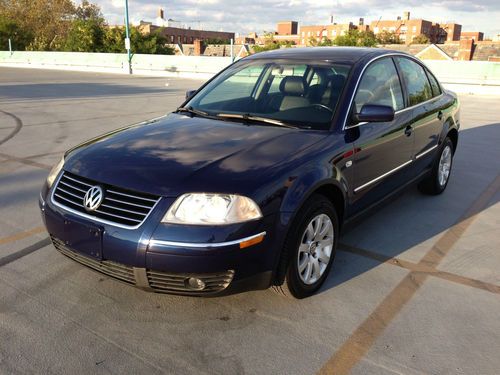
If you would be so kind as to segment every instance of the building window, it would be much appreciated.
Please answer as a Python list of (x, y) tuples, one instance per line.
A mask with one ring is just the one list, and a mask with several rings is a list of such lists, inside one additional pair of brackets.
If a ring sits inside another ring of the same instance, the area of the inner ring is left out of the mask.
[(174, 43), (174, 37), (172, 34), (170, 37), (170, 42), (173, 43)]
[(331, 36), (336, 36), (337, 35), (337, 31), (336, 30), (332, 30), (331, 34), (333, 35)]
[(377, 27), (374, 28), (374, 32), (375, 34), (379, 33), (379, 28)]
[(416, 28), (417, 30), (416, 26), (413, 26), (412, 29), (413, 33), (416, 33)]
[(320, 34), (320, 31), (317, 31), (316, 33), (316, 37), (317, 35), (319, 38)]
[(305, 32), (302, 32), (302, 37), (306, 36), (305, 35)]

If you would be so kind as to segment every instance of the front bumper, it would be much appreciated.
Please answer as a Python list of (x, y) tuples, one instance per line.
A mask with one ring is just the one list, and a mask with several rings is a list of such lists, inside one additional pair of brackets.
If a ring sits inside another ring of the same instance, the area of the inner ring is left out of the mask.
[[(268, 234), (274, 220), (272, 216), (258, 222), (246, 223), (243, 227), (225, 228), (219, 233), (208, 234), (209, 228), (200, 228), (158, 225), (159, 219), (170, 203), (167, 199), (162, 200), (155, 211), (139, 228), (131, 230), (100, 223), (79, 216), (53, 204), (50, 199), (50, 194), (40, 194), (40, 206), (44, 222), (56, 249), (68, 257), (92, 269), (126, 283), (148, 291), (174, 294), (207, 296), (227, 294), (256, 289), (265, 289), (271, 285), (273, 264), (275, 260), (272, 243), (273, 238)], [(69, 222), (84, 226), (89, 226), (95, 235), (95, 228), (102, 235), (100, 251), (83, 253), (74, 249), (68, 234), (67, 226)], [(242, 236), (243, 232), (258, 234), (267, 233), (262, 242), (241, 250), (238, 243), (253, 236)], [(191, 277), (203, 281), (205, 287), (201, 290), (192, 289), (188, 281)]]

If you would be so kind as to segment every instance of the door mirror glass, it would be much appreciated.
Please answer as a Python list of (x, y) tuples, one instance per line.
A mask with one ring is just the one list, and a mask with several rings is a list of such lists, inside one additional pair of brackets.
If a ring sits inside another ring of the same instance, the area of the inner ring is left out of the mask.
[(186, 90), (185, 98), (186, 100), (191, 98), (197, 91), (198, 90), (188, 90), (187, 92)]
[(394, 110), (391, 106), (370, 104), (364, 104), (359, 113), (355, 113), (353, 117), (354, 123), (365, 122), (388, 122), (393, 121), (394, 117)]

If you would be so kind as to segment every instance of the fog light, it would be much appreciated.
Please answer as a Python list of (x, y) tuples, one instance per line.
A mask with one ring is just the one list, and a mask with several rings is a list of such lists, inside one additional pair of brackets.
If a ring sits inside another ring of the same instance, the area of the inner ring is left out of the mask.
[(202, 290), (204, 289), (206, 285), (205, 284), (202, 280), (197, 278), (192, 277), (186, 280), (187, 287), (188, 287), (191, 289), (198, 290)]

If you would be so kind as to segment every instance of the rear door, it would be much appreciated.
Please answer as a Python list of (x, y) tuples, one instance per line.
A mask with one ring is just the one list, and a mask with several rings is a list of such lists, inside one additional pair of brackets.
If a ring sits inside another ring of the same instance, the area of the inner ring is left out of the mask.
[(413, 147), (413, 134), (411, 130), (412, 110), (404, 110), (404, 100), (401, 83), (394, 62), (391, 57), (384, 57), (373, 62), (366, 68), (361, 79), (355, 95), (352, 110), (359, 112), (364, 104), (375, 104), (392, 106), (395, 111), (394, 120), (390, 122), (347, 124), (347, 139), (352, 139), (355, 151), (353, 163), (354, 173), (354, 179), (352, 208), (353, 212), (363, 209), (379, 200), (403, 184), (408, 178), (408, 166), (411, 162)]
[(413, 109), (414, 123), (412, 124), (415, 135), (413, 157), (418, 162), (414, 167), (415, 174), (419, 174), (426, 167), (430, 165), (436, 153), (440, 134), (443, 126), (443, 115), (441, 108), (440, 98), (442, 97), (441, 90), (437, 81), (425, 67), (415, 61), (405, 57), (397, 57), (396, 59), (402, 78), (406, 87), (408, 106)]

